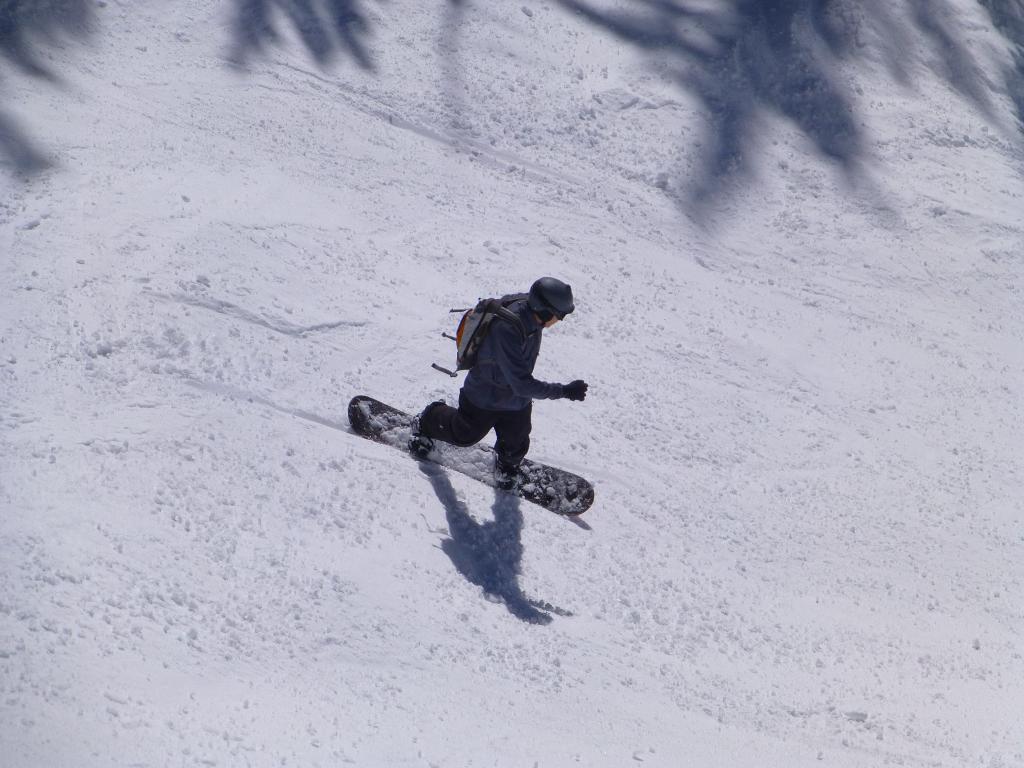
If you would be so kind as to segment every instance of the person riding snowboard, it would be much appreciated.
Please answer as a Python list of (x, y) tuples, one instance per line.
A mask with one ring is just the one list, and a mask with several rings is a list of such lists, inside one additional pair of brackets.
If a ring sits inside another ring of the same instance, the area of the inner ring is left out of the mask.
[(521, 324), (504, 319), (494, 319), (480, 347), (476, 363), (470, 369), (460, 392), (458, 409), (437, 400), (427, 405), (414, 422), (409, 448), (418, 458), (426, 458), (434, 447), (434, 439), (460, 446), (470, 446), (482, 440), (491, 429), (495, 430), (495, 479), (499, 487), (509, 489), (514, 485), (518, 467), (529, 450), (533, 399), (566, 399), (583, 402), (589, 385), (581, 379), (568, 384), (546, 383), (533, 378), (533, 372), (540, 349), (543, 330), (551, 327), (574, 311), (573, 294), (569, 285), (553, 277), (543, 277), (534, 282), (526, 296), (509, 304), (508, 309), (517, 316)]

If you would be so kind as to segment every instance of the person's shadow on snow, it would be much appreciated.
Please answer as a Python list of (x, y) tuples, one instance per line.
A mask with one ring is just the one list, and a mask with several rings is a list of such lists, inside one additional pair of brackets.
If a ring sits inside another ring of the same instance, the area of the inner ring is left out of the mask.
[(521, 541), (523, 518), (519, 498), (511, 493), (496, 492), (493, 508), (493, 520), (479, 523), (473, 519), (465, 505), (458, 497), (444, 469), (430, 462), (420, 462), (420, 469), (429, 479), (438, 498), (445, 507), (450, 537), (441, 543), (441, 547), (460, 573), (472, 583), (479, 586), (489, 598), (502, 601), (513, 616), (523, 621), (536, 624), (549, 624), (553, 616), (542, 608), (561, 613), (558, 609), (529, 599), (523, 593), (518, 583), (518, 579), (523, 549)]

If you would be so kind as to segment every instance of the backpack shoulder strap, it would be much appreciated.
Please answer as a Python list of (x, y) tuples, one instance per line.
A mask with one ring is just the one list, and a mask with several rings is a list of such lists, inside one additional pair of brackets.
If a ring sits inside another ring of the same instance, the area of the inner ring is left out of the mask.
[(526, 338), (527, 334), (525, 326), (519, 316), (508, 308), (504, 302), (493, 310), (495, 318), (503, 320), (515, 326), (519, 332), (522, 338)]

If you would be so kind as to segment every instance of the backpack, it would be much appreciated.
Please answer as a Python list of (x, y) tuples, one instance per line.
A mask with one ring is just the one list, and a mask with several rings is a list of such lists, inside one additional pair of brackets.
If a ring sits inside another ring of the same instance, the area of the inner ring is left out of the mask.
[(527, 298), (529, 294), (514, 294), (496, 298), (481, 299), (473, 309), (451, 309), (450, 313), (463, 313), (454, 336), (443, 332), (442, 336), (456, 342), (456, 367), (453, 371), (432, 363), (433, 368), (455, 378), (458, 371), (469, 370), (476, 365), (479, 349), (487, 335), (493, 322), (498, 321), (513, 323), (524, 339), (527, 333), (520, 318), (508, 308), (511, 304)]

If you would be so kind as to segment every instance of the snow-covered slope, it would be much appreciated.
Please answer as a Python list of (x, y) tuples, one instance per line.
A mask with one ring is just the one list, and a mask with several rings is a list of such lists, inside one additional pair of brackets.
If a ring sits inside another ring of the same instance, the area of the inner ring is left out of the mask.
[[(730, 3), (517, 2), (73, 1), (6, 4), (0, 64), (0, 554), (0, 763), (14, 768), (123, 765), (606, 766), (1024, 766), (1022, 420), (1024, 259), (1019, 7), (1005, 2)], [(428, 366), (449, 361), (447, 308), (527, 286), (544, 273), (572, 282), (579, 311), (546, 335), (537, 375), (548, 381), (589, 380), (586, 403), (537, 402), (532, 454), (592, 478), (598, 499), (582, 527), (453, 475), (425, 472), (406, 457), (350, 434), (344, 413), (350, 396), (366, 392), (411, 411), (458, 388)]]

